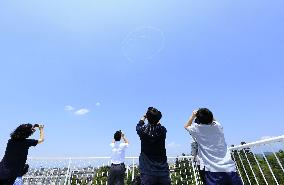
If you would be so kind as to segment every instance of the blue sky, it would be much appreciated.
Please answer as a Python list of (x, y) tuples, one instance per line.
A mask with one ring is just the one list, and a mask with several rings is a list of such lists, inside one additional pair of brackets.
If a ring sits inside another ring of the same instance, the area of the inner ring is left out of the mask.
[(1, 86), (0, 97), (0, 129), (0, 155), (3, 155), (10, 132), (21, 123), (29, 122), (33, 123), (40, 122), (45, 124), (45, 143), (29, 151), (31, 156), (106, 156), (110, 154), (109, 144), (115, 131), (120, 129), (124, 131), (131, 142), (127, 156), (138, 156), (140, 148), (139, 139), (135, 131), (135, 125), (149, 106), (155, 106), (163, 112), (162, 124), (167, 127), (167, 155), (175, 156), (183, 152), (189, 153), (190, 137), (182, 127), (194, 108), (207, 107), (211, 109), (218, 120), (223, 124), (228, 144), (237, 144), (243, 141), (254, 141), (266, 136), (277, 136), (283, 134), (284, 74), (283, 76), (284, 60), (284, 15), (283, 10), (284, 4), (282, 0), (268, 1), (264, 0), (236, 1), (221, 0), (215, 1), (145, 1), (89, 1), (30, 1), (0, 1), (0, 82)]

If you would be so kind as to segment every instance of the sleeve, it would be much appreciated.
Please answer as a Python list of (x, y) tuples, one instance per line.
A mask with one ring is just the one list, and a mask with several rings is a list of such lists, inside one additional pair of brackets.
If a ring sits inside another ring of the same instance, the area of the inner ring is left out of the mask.
[(162, 127), (162, 137), (166, 138), (167, 129), (163, 126)]
[(191, 135), (194, 137), (196, 137), (198, 133), (198, 127), (197, 129), (198, 125), (195, 123), (192, 124), (192, 125), (185, 128), (189, 133)]
[(136, 127), (136, 131), (139, 136), (143, 135), (142, 134), (142, 128), (145, 123), (143, 120), (140, 120), (137, 125)]
[(28, 139), (26, 140), (27, 144), (28, 147), (35, 146), (38, 144), (38, 140), (32, 139)]
[(121, 148), (123, 149), (128, 148), (129, 144), (127, 143), (121, 143)]
[(215, 126), (219, 126), (218, 127), (221, 132), (223, 132), (223, 127), (219, 122), (215, 121), (213, 122), (217, 125)]
[(110, 147), (113, 148), (115, 144), (114, 143), (110, 143)]

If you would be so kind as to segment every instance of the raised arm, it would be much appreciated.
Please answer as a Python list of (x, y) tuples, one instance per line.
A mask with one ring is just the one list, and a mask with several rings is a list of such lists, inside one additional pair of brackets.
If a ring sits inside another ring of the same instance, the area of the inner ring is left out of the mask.
[(141, 129), (144, 124), (145, 124), (146, 116), (144, 115), (139, 121), (137, 125), (136, 126), (136, 131), (139, 136), (142, 134), (142, 130)]
[(122, 139), (123, 139), (125, 143), (129, 144), (129, 142), (127, 138), (126, 139), (125, 134), (122, 134)]
[(146, 115), (143, 115), (140, 120), (144, 122), (145, 122), (146, 118), (147, 118)]
[(44, 125), (39, 125), (40, 137), (38, 141), (38, 144), (41, 144), (44, 140)]
[(196, 117), (197, 110), (194, 110), (192, 113), (192, 114), (187, 122), (184, 126), (184, 128), (187, 128), (192, 125), (193, 121)]

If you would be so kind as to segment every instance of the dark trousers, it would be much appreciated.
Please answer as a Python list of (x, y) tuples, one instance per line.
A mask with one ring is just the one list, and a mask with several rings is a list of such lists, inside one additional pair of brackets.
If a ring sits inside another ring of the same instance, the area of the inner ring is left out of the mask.
[(141, 185), (171, 185), (171, 180), (169, 176), (170, 175), (162, 176), (155, 176), (151, 175), (141, 174)]
[(198, 171), (199, 171), (200, 179), (204, 185), (206, 185), (205, 171), (205, 168), (201, 169), (200, 166), (201, 165), (197, 165)]
[(243, 185), (243, 184), (240, 178), (236, 172), (212, 172), (206, 171), (205, 173), (206, 185)]
[(116, 165), (117, 164), (112, 164), (109, 172), (110, 172), (109, 176), (108, 177), (108, 183), (106, 184), (111, 185), (124, 185), (125, 170), (125, 166), (124, 164), (120, 164)]
[(13, 178), (2, 180), (1, 178), (0, 182), (0, 185), (13, 185), (17, 177), (13, 177)]

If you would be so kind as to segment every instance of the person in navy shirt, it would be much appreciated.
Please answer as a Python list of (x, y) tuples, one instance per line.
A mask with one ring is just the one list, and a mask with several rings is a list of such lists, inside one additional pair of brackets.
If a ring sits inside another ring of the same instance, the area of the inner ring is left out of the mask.
[[(169, 175), (169, 167), (167, 161), (166, 150), (165, 145), (166, 133), (167, 131), (165, 127), (160, 124), (160, 120), (162, 116), (161, 112), (155, 108), (149, 107), (147, 112), (145, 116), (143, 116), (139, 122), (136, 127), (137, 134), (139, 135), (141, 142), (141, 152), (139, 158), (139, 167), (141, 175), (141, 185), (154, 185), (159, 184), (166, 185), (170, 185), (171, 181)], [(146, 119), (148, 120), (148, 124), (144, 124)]]
[[(23, 172), (25, 169), (26, 160), (27, 160), (28, 151), (31, 146), (35, 146), (38, 144), (42, 143), (44, 140), (44, 136), (43, 125), (34, 124), (36, 125), (28, 124), (22, 124), (15, 129), (14, 132), (11, 133), (11, 137), (8, 141), (4, 157), (0, 163), (0, 185), (11, 185), (15, 182), (16, 178), (22, 176)], [(36, 130), (36, 128), (39, 128), (40, 134), (40, 139), (38, 140), (32, 139), (28, 139)]]

